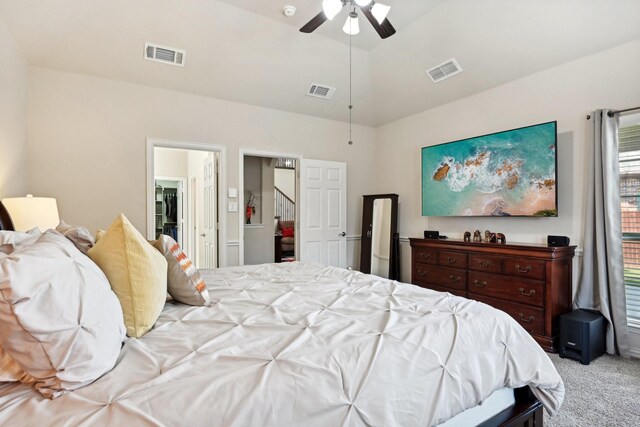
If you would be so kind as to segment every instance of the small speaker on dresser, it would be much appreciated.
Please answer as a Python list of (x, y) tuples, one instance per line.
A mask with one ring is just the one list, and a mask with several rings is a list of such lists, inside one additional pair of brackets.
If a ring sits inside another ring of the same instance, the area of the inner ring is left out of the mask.
[(569, 246), (570, 242), (570, 238), (566, 236), (562, 236), (548, 235), (548, 246), (555, 247), (560, 247)]
[(435, 231), (425, 230), (424, 233), (424, 238), (427, 239), (439, 239), (439, 231)]

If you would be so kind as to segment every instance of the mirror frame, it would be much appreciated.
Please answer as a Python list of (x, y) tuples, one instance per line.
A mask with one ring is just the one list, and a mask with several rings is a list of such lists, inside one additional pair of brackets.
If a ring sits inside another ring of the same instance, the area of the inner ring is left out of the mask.
[(372, 230), (373, 208), (375, 200), (380, 199), (391, 199), (391, 210), (390, 245), (389, 270), (387, 278), (394, 280), (400, 280), (399, 255), (399, 239), (397, 231), (398, 205), (398, 194), (392, 193), (388, 194), (383, 194), (363, 195), (362, 221), (361, 236), (360, 267), (361, 272), (371, 274)]

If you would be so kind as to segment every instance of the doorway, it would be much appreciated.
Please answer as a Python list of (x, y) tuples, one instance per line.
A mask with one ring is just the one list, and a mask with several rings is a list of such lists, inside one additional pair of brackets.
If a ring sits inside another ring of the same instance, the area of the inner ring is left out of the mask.
[(239, 265), (294, 261), (298, 259), (298, 249), (299, 208), (296, 202), (299, 189), (298, 176), (298, 166), (302, 156), (288, 153), (277, 153), (248, 150), (239, 150), (239, 201), (240, 205), (239, 226)]
[(226, 199), (221, 196), (226, 185), (224, 166), (225, 151), (224, 147), (205, 144), (149, 139), (147, 143), (148, 220), (147, 231), (148, 238), (155, 239), (161, 234), (168, 235), (178, 242), (186, 254), (199, 269), (212, 269), (226, 265), (226, 238), (225, 215), (221, 215), (226, 209)]

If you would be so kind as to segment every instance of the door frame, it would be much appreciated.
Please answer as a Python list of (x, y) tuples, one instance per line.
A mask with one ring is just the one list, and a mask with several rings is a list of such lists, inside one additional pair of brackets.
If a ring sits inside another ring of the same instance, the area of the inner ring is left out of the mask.
[(296, 160), (295, 178), (296, 182), (296, 205), (295, 212), (296, 218), (294, 235), (295, 237), (294, 250), (296, 261), (299, 257), (299, 234), (300, 212), (300, 205), (297, 201), (299, 200), (300, 180), (300, 162), (303, 158), (303, 155), (299, 154), (276, 152), (245, 148), (240, 148), (238, 157), (239, 161), (238, 166), (238, 228), (239, 243), (238, 265), (244, 265), (244, 235), (245, 215), (244, 204), (245, 206), (244, 193), (244, 160), (245, 156), (269, 158), (292, 158)]
[(226, 146), (222, 145), (188, 141), (162, 139), (160, 138), (146, 138), (146, 165), (147, 183), (146, 187), (147, 199), (147, 213), (146, 217), (147, 223), (147, 237), (151, 239), (155, 238), (155, 214), (154, 151), (155, 148), (165, 148), (211, 152), (218, 153), (220, 166), (219, 175), (219, 187), (217, 205), (218, 203), (218, 241), (219, 267), (227, 267), (227, 199), (223, 196), (227, 194), (227, 172), (226, 161), (227, 157)]

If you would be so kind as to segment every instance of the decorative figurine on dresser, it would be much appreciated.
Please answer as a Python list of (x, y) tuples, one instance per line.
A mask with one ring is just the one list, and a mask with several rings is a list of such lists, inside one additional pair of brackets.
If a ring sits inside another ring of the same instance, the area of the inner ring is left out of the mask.
[(491, 233), (500, 244), (489, 244), (482, 242), (480, 232), (476, 231), (473, 235), (473, 241), (467, 241), (471, 237), (465, 233), (464, 240), (447, 239), (443, 240), (411, 238), (410, 243), (412, 250), (411, 283), (423, 287), (456, 295), (483, 302), (508, 313), (526, 329), (545, 351), (558, 352), (559, 316), (572, 310), (572, 262), (576, 246), (551, 247), (546, 245), (505, 243), (505, 237), (499, 233)]

